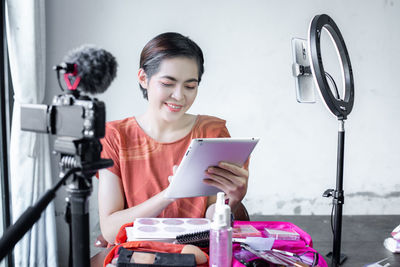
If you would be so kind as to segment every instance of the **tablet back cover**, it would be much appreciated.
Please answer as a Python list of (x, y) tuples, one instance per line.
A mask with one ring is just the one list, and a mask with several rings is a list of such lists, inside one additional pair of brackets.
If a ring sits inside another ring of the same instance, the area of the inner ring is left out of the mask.
[(165, 194), (165, 197), (170, 198), (178, 198), (214, 195), (221, 191), (217, 188), (206, 184), (202, 181), (206, 178), (205, 172), (209, 166), (217, 166), (220, 161), (225, 161), (237, 164), (242, 166), (246, 161), (250, 155), (258, 141), (257, 138), (238, 139), (234, 138), (204, 138), (202, 139), (193, 139), (182, 160), (170, 185)]

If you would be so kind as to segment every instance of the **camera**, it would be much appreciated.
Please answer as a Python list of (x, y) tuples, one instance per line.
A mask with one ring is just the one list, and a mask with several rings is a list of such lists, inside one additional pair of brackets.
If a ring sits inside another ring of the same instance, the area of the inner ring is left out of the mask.
[[(103, 49), (85, 45), (72, 51), (66, 57), (63, 63), (54, 67), (56, 71), (59, 85), (63, 93), (54, 97), (52, 105), (34, 104), (21, 104), (20, 113), (21, 130), (55, 135), (54, 150), (59, 156), (59, 181), (41, 197), (33, 207), (29, 207), (7, 231), (0, 240), (0, 260), (5, 256), (33, 225), (40, 217), (40, 215), (56, 195), (56, 191), (69, 179), (71, 180), (67, 188), (68, 195), (65, 216), (67, 222), (70, 226), (70, 246), (71, 250), (70, 265), (75, 266), (90, 266), (89, 221), (88, 199), (92, 191), (92, 177), (101, 169), (111, 167), (114, 161), (101, 158), (102, 145), (99, 139), (105, 137), (105, 104), (95, 98), (91, 98), (87, 94), (95, 94), (104, 92), (116, 76), (117, 63), (113, 55)], [(62, 72), (68, 90), (64, 89), (60, 81), (60, 72)]]
[(48, 106), (47, 105), (25, 104), (21, 104), (21, 129), (27, 131), (31, 131), (43, 133), (49, 133), (54, 135), (74, 138), (79, 139), (93, 139), (105, 137), (105, 107), (104, 102), (100, 101), (95, 98), (91, 98), (87, 96), (79, 96), (76, 94), (68, 92), (54, 97), (52, 105)]

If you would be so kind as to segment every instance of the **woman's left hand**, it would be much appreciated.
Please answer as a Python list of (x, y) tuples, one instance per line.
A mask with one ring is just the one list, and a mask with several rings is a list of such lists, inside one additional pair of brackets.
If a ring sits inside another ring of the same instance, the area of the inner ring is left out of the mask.
[(249, 175), (248, 171), (243, 167), (238, 166), (232, 163), (225, 162), (221, 162), (216, 166), (209, 167), (206, 171), (207, 178), (203, 180), (206, 184), (214, 186), (220, 189), (225, 192), (226, 196), (229, 200), (229, 205), (234, 209), (239, 204), (246, 194), (248, 185), (248, 179)]

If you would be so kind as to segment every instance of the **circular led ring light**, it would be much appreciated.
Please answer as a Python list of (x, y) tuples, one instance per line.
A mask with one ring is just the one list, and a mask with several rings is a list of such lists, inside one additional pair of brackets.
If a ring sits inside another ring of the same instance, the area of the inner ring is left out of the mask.
[[(318, 87), (320, 93), (323, 98), (325, 103), (330, 111), (340, 119), (346, 119), (348, 114), (351, 112), (354, 101), (354, 86), (353, 75), (349, 56), (342, 36), (336, 24), (328, 15), (323, 14), (315, 16), (311, 22), (309, 29), (308, 40), (310, 55), (310, 64), (311, 70), (315, 83)], [(320, 45), (320, 40), (322, 28), (326, 29), (335, 45), (338, 55), (340, 54), (342, 74), (344, 78), (344, 86), (343, 99), (337, 98), (333, 95), (328, 83), (325, 73), (322, 61)]]

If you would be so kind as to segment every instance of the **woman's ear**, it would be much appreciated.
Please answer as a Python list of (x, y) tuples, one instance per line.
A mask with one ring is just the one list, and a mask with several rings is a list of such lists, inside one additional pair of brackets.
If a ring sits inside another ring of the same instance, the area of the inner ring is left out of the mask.
[(147, 76), (145, 72), (141, 67), (138, 72), (138, 79), (140, 84), (142, 88), (147, 89), (148, 85), (148, 81)]

